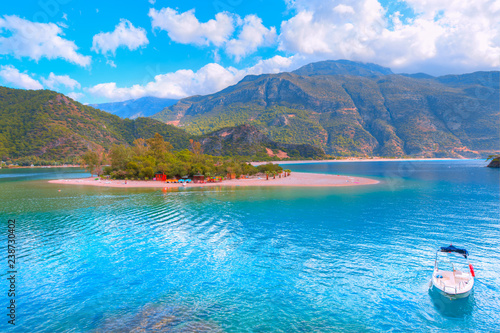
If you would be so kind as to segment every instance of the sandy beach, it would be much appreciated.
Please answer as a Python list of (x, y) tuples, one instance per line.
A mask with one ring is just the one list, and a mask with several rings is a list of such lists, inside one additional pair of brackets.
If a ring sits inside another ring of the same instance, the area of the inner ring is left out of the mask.
[[(228, 180), (217, 183), (190, 183), (184, 187), (199, 187), (222, 186), (278, 186), (301, 187), (314, 187), (345, 186), (372, 185), (380, 182), (372, 179), (357, 177), (353, 177), (341, 175), (336, 175), (292, 172), (291, 176), (273, 179), (266, 180), (265, 177), (257, 178)], [(183, 187), (183, 184), (173, 184), (157, 181), (148, 181), (130, 180), (126, 181), (122, 180), (95, 180), (95, 176), (90, 178), (50, 180), (49, 183), (57, 184), (70, 185), (97, 186), (127, 188), (166, 188)]]

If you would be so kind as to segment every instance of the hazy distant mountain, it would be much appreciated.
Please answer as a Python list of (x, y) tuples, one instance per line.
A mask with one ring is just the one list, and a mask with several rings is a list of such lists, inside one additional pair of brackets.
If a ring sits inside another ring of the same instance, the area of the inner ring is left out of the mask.
[(127, 118), (134, 119), (140, 117), (146, 117), (151, 116), (159, 112), (163, 109), (176, 103), (179, 100), (153, 97), (144, 97), (138, 99), (119, 102), (96, 104), (91, 104), (91, 106), (116, 115), (122, 118)]
[(344, 60), (338, 60), (336, 61), (330, 60), (307, 64), (291, 73), (303, 76), (326, 75), (342, 75), (365, 76), (372, 76), (389, 75), (394, 73), (388, 68), (370, 63), (363, 63)]
[(425, 74), (399, 75), (382, 66), (346, 61), (327, 61), (307, 65), (291, 73), (249, 75), (235, 85), (211, 95), (185, 98), (152, 117), (179, 126), (194, 134), (202, 134), (223, 128), (247, 123), (252, 124), (275, 141), (294, 144), (307, 143), (323, 148), (327, 153), (338, 155), (424, 156), (429, 157), (477, 157), (500, 151), (500, 133), (499, 72), (478, 72), (469, 74), (434, 77)]

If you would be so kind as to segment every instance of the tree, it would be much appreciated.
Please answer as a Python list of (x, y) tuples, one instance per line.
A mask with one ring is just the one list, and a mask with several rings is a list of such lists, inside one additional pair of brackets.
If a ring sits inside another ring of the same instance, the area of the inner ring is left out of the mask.
[(192, 139), (190, 139), (190, 150), (196, 158), (203, 154), (203, 150), (200, 142), (196, 142)]
[(489, 155), (486, 160), (486, 161), (493, 160), (497, 158), (500, 158), (500, 155)]
[(146, 140), (146, 142), (149, 147), (149, 151), (148, 151), (158, 162), (160, 161), (164, 161), (165, 159), (165, 154), (170, 153), (173, 148), (173, 146), (168, 142), (164, 141), (163, 136), (157, 133), (155, 133), (154, 137)]
[(102, 161), (102, 154), (100, 154), (94, 151), (88, 150), (85, 154), (81, 156), (81, 161), (80, 165), (86, 169), (92, 175), (96, 174), (98, 177), (101, 173)]
[(136, 156), (144, 156), (148, 151), (149, 147), (147, 145), (147, 141), (142, 138), (140, 138), (133, 141), (133, 146), (134, 144), (133, 150)]
[(119, 145), (113, 144), (113, 145), (110, 150), (109, 155), (110, 162), (113, 169), (114, 170), (125, 170), (128, 162), (130, 161), (132, 156), (132, 152), (130, 148), (126, 147), (123, 145)]

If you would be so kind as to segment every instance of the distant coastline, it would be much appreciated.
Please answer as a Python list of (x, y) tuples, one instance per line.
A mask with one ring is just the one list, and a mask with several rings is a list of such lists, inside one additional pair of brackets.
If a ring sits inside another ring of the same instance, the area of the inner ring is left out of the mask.
[(465, 160), (460, 158), (347, 158), (343, 159), (339, 159), (319, 160), (298, 160), (290, 161), (286, 160), (276, 161), (265, 161), (251, 162), (251, 164), (255, 166), (265, 164), (267, 163), (282, 164), (286, 165), (291, 164), (305, 164), (318, 163), (341, 162), (366, 162), (389, 161), (428, 161)]
[(0, 169), (17, 169), (36, 168), (83, 168), (79, 165), (64, 165), (56, 166), (52, 165), (36, 166), (14, 166), (11, 165), (7, 166), (2, 166)]

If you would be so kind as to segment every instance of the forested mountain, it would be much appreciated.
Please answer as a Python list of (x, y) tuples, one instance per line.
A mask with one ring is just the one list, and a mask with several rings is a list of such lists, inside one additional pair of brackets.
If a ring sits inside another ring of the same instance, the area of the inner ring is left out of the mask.
[(499, 72), (478, 72), (469, 74), (434, 77), (424, 74), (393, 74), (391, 70), (374, 64), (365, 64), (348, 61), (326, 61), (307, 65), (291, 73), (249, 75), (237, 84), (214, 94), (186, 98), (156, 114), (153, 118), (185, 128), (189, 133), (201, 135), (226, 127), (249, 123), (277, 142), (295, 144), (308, 143), (324, 149), (327, 153), (335, 155), (423, 156), (428, 157), (474, 157), (485, 156), (500, 150), (500, 133)]
[(270, 157), (276, 156), (279, 158), (289, 158), (293, 159), (306, 158), (311, 158), (315, 159), (324, 157), (324, 153), (322, 149), (306, 144), (287, 144), (275, 142), (258, 130), (255, 126), (247, 125), (241, 125), (236, 127), (225, 128), (200, 137), (199, 140), (205, 153), (217, 156), (250, 156), (260, 160)]
[(159, 112), (163, 109), (176, 103), (178, 100), (153, 97), (144, 97), (139, 99), (116, 102), (96, 104), (91, 104), (90, 106), (116, 115), (122, 118), (127, 118), (134, 119), (140, 117), (146, 117), (151, 116)]
[[(156, 133), (162, 134), (164, 140), (171, 143), (175, 150), (187, 149), (190, 144), (189, 140), (202, 141), (200, 137), (190, 134), (181, 129), (150, 118), (124, 119), (106, 112), (81, 104), (62, 94), (47, 90), (25, 90), (0, 87), (0, 160), (22, 160), (30, 164), (39, 161), (48, 161), (71, 162), (88, 150), (107, 151), (114, 144), (131, 145), (136, 138), (151, 138)], [(286, 145), (278, 144), (263, 135), (246, 139), (244, 135), (252, 135), (256, 133), (236, 130), (240, 132), (241, 144), (246, 143), (242, 147), (239, 142), (227, 144), (219, 151), (210, 143), (217, 139), (218, 133), (202, 138), (207, 142), (201, 147), (214, 155), (235, 155), (267, 157), (283, 152), (297, 158), (320, 157), (324, 155), (323, 150), (307, 145)], [(247, 142), (252, 142), (252, 151), (248, 150)]]
[(147, 138), (152, 137), (157, 131), (178, 150), (188, 146), (190, 136), (184, 130), (162, 123), (150, 118), (139, 118), (135, 120), (123, 119), (117, 116), (81, 104), (61, 94), (47, 90), (23, 90), (0, 87), (0, 155), (1, 159), (37, 156), (45, 160), (70, 160), (73, 156), (78, 156), (89, 149), (100, 150), (107, 149), (114, 143), (122, 143), (131, 144), (137, 137)]

